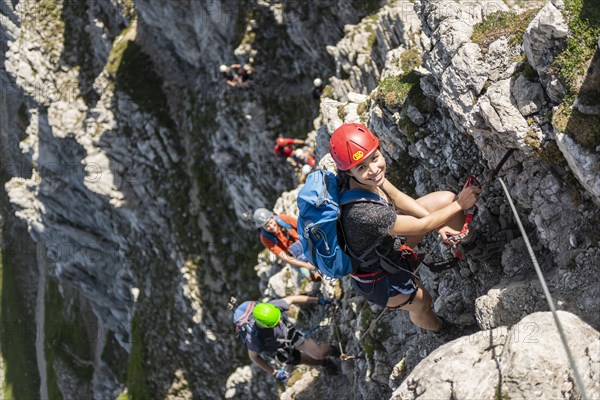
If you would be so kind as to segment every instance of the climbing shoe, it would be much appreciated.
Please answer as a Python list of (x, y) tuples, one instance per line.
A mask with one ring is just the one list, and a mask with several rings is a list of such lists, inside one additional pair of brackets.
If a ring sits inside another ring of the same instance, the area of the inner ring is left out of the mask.
[(491, 234), (489, 233), (475, 232), (475, 237), (468, 243), (462, 245), (463, 252), (476, 260), (483, 261), (488, 260), (498, 253), (502, 251), (507, 243), (512, 240), (514, 236), (512, 230), (504, 230)]
[(332, 359), (328, 358), (325, 358), (322, 363), (322, 367), (327, 374), (330, 375), (338, 375), (340, 372), (340, 370), (336, 363)]

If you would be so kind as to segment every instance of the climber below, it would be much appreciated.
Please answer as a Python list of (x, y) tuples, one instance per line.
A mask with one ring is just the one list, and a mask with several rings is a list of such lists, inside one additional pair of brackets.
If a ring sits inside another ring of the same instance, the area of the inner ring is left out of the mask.
[(259, 208), (254, 212), (253, 217), (256, 226), (260, 231), (260, 239), (261, 243), (281, 260), (298, 268), (299, 273), (310, 281), (319, 279), (312, 274), (315, 269), (315, 267), (309, 263), (303, 251), (302, 243), (299, 241), (297, 229), (297, 218), (284, 214), (274, 215), (274, 213), (264, 208)]
[(319, 100), (325, 87), (322, 80), (319, 78), (315, 78), (313, 81), (312, 98), (315, 100)]
[(305, 141), (301, 139), (291, 138), (286, 138), (281, 136), (276, 139), (276, 144), (273, 148), (274, 153), (281, 157), (286, 158), (291, 157), (297, 145), (305, 145)]
[(280, 363), (288, 365), (296, 365), (303, 364), (313, 366), (322, 366), (330, 374), (334, 375), (338, 373), (337, 364), (327, 357), (337, 357), (341, 354), (336, 347), (325, 344), (319, 344), (312, 340), (305, 337), (288, 319), (281, 311), (288, 311), (291, 304), (302, 304), (311, 303), (326, 306), (330, 301), (302, 295), (296, 295), (261, 303), (246, 301), (236, 308), (233, 319), (237, 331), (240, 335), (248, 350), (248, 355), (252, 362), (279, 381), (283, 381), (290, 376), (285, 368), (279, 369), (272, 368), (268, 361), (273, 359)]
[[(295, 169), (304, 172), (312, 170), (316, 163), (314, 149), (306, 145), (305, 141), (301, 139), (278, 137), (277, 142), (273, 149), (273, 150), (277, 155), (285, 158), (287, 162), (291, 164)], [(302, 169), (307, 164), (310, 168), (306, 169)], [(297, 145), (302, 145), (302, 147), (296, 148)]]
[(247, 64), (243, 66), (240, 64), (233, 64), (229, 66), (223, 64), (219, 66), (219, 70), (226, 84), (231, 87), (247, 89), (251, 86), (251, 81), (253, 77), (253, 70), (250, 65)]

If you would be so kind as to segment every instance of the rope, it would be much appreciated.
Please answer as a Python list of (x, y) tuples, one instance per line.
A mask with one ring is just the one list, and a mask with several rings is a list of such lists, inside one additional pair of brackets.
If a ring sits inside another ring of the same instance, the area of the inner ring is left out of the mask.
[(332, 326), (335, 335), (337, 340), (340, 353), (340, 357), (343, 361), (346, 355), (344, 352), (337, 327), (337, 320), (336, 313), (335, 311), (337, 306), (335, 304), (332, 309), (332, 315), (334, 323)]
[(499, 176), (498, 178), (501, 184), (521, 233), (539, 279), (546, 298), (551, 311), (564, 348), (568, 356), (569, 362), (575, 376), (575, 379), (583, 400), (588, 400), (582, 379), (577, 368), (572, 354), (568, 345), (566, 336), (557, 314), (553, 299), (552, 298), (544, 277), (526, 233), (509, 192), (503, 180)]
[(318, 323), (317, 324), (306, 331), (303, 336), (307, 338), (319, 328), (323, 327), (328, 325), (321, 325), (321, 324), (328, 312), (332, 304), (330, 302), (329, 304), (325, 306), (323, 311), (318, 319)]

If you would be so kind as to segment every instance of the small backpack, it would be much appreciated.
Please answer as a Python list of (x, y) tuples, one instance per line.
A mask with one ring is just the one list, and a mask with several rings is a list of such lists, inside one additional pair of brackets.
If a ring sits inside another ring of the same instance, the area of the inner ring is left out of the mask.
[(387, 206), (386, 202), (377, 195), (366, 190), (347, 190), (341, 196), (336, 175), (328, 171), (318, 170), (308, 175), (304, 186), (299, 193), (297, 202), (299, 210), (298, 225), (299, 237), (304, 249), (304, 254), (322, 275), (333, 279), (337, 279), (356, 271), (359, 266), (369, 266), (382, 259), (375, 250), (382, 240), (377, 241), (361, 255), (352, 254), (345, 244), (340, 219), (342, 205), (358, 202), (373, 202)]
[(246, 301), (235, 309), (233, 319), (236, 331), (242, 340), (246, 343), (247, 336), (253, 332), (253, 327), (254, 318), (252, 312), (254, 308), (257, 303), (256, 301)]

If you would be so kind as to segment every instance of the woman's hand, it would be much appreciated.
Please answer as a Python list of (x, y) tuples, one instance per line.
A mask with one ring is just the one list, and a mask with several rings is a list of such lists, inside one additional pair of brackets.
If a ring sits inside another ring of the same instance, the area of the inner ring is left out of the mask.
[(311, 271), (314, 271), (315, 269), (315, 267), (311, 264), (308, 262), (303, 262), (301, 266)]
[(438, 229), (438, 233), (439, 233), (444, 243), (448, 241), (448, 236), (452, 236), (460, 234), (461, 233), (447, 226), (441, 227), (443, 228)]
[(465, 188), (459, 193), (457, 201), (460, 206), (462, 210), (467, 210), (473, 207), (477, 202), (481, 193), (482, 189), (479, 187), (474, 186), (470, 186)]

